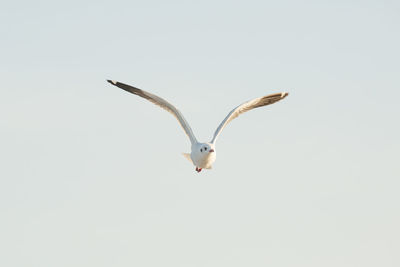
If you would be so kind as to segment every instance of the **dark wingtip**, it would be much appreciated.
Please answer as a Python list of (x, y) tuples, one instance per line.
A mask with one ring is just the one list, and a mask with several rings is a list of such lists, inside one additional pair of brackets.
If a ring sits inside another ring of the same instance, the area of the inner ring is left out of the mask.
[(284, 92), (282, 93), (281, 94), (281, 98), (284, 98), (290, 94), (288, 92)]
[(111, 80), (107, 80), (107, 82), (111, 83), (111, 84), (115, 85), (118, 83), (115, 81)]

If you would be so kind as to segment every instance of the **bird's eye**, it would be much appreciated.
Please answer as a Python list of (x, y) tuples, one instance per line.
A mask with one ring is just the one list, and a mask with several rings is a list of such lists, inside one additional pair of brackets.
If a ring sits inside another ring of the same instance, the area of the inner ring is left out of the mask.
[(200, 149), (201, 152), (204, 150)]
[(207, 151), (207, 147), (203, 148), (206, 150), (204, 151)]

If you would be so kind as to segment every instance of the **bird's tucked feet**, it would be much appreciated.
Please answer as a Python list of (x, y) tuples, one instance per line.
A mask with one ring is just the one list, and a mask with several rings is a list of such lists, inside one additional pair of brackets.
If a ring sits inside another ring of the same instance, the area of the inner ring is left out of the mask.
[(201, 172), (202, 168), (200, 168), (196, 167), (196, 170), (198, 173)]

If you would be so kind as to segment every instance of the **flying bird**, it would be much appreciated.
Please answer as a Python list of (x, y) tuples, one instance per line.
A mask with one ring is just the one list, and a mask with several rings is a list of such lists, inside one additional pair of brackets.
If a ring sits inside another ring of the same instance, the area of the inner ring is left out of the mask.
[(111, 80), (106, 80), (111, 84), (131, 93), (139, 96), (159, 106), (172, 114), (179, 122), (181, 126), (190, 140), (191, 144), (191, 153), (182, 153), (186, 158), (194, 164), (196, 172), (199, 172), (203, 169), (211, 169), (216, 159), (216, 151), (215, 147), (216, 141), (220, 134), (227, 124), (240, 115), (255, 108), (256, 108), (272, 104), (285, 98), (288, 94), (287, 92), (277, 93), (257, 98), (243, 103), (232, 110), (219, 125), (215, 132), (211, 141), (203, 143), (198, 142), (191, 128), (180, 111), (174, 106), (162, 98), (140, 89), (123, 83)]

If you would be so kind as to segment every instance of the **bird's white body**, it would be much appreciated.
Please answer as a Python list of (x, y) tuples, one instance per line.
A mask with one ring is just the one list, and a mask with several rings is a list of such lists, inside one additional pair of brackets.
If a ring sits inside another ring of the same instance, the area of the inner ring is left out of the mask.
[(185, 153), (183, 155), (196, 166), (196, 171), (199, 172), (203, 169), (211, 169), (216, 157), (215, 143), (219, 135), (228, 123), (241, 114), (258, 107), (260, 107), (274, 103), (286, 97), (289, 93), (277, 93), (254, 99), (246, 102), (238, 106), (231, 111), (220, 124), (215, 132), (211, 142), (202, 143), (198, 142), (189, 125), (179, 110), (174, 106), (165, 100), (157, 96), (145, 91), (129, 85), (114, 81), (108, 80), (108, 82), (124, 90), (142, 97), (168, 111), (177, 119), (191, 142), (191, 154)]
[(210, 169), (212, 168), (212, 164), (215, 162), (216, 158), (216, 154), (215, 147), (213, 144), (209, 143), (197, 143), (192, 145), (192, 149), (190, 156), (192, 161), (195, 166), (201, 169), (203, 168), (206, 169)]

